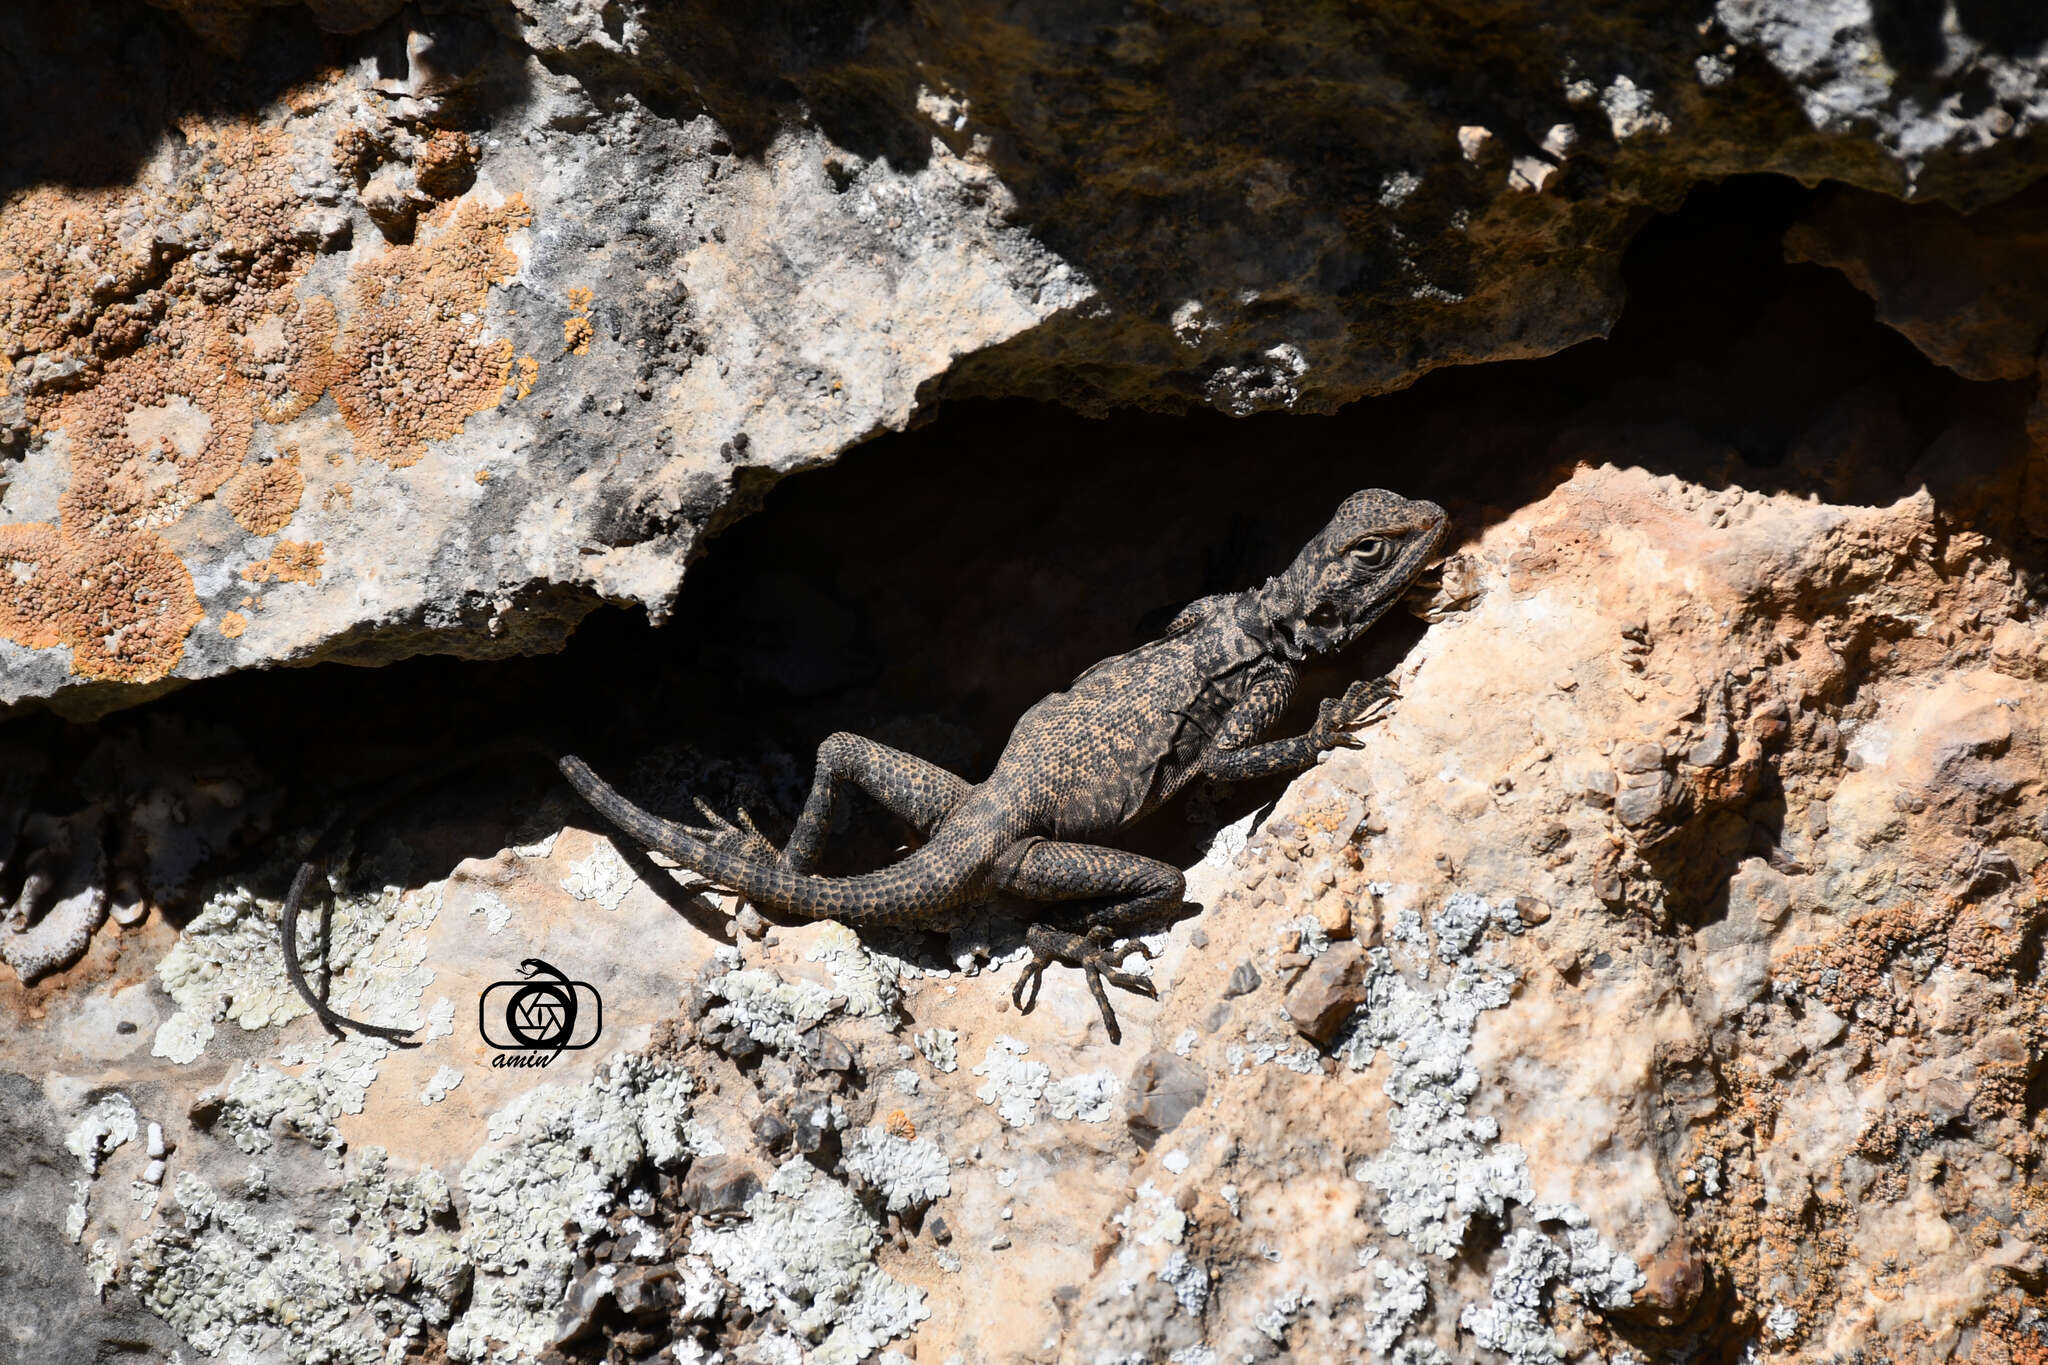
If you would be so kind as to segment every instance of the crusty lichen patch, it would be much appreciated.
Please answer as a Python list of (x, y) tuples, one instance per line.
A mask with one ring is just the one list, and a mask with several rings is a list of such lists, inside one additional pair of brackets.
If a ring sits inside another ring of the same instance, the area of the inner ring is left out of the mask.
[(305, 486), (297, 455), (285, 455), (267, 463), (239, 470), (220, 491), (220, 499), (241, 526), (253, 534), (261, 536), (273, 535), (284, 529), (298, 510)]
[(362, 454), (405, 468), (423, 457), (429, 442), (456, 434), (470, 416), (496, 404), (511, 377), (513, 348), (509, 339), (484, 340), (484, 313), (490, 285), (503, 282), (519, 265), (505, 237), (531, 220), (523, 198), (516, 195), (494, 209), (471, 199), (448, 204), (420, 221), (416, 242), (390, 249), (351, 271), (351, 314), (336, 342), (330, 375), (334, 396)]
[(325, 555), (324, 542), (297, 542), (280, 540), (273, 547), (270, 556), (245, 566), (240, 573), (249, 582), (318, 582)]
[(189, 570), (161, 539), (150, 533), (101, 535), (80, 540), (67, 537), (53, 524), (28, 523), (0, 527), (0, 635), (32, 649), (68, 646), (72, 652), (71, 671), (87, 677), (144, 683), (162, 677), (180, 656), (185, 637), (202, 616)]
[(571, 315), (563, 321), (563, 348), (565, 353), (581, 355), (587, 353), (594, 334), (594, 326), (587, 315), (592, 299), (592, 291), (585, 287), (574, 287), (569, 292)]
[[(30, 648), (70, 647), (75, 675), (139, 683), (165, 677), (181, 660), (188, 632), (203, 618), (191, 575), (159, 533), (215, 496), (252, 535), (281, 533), (297, 512), (305, 482), (294, 456), (246, 466), (256, 421), (290, 422), (331, 389), (361, 453), (400, 466), (419, 460), (428, 442), (455, 434), (470, 415), (497, 402), (511, 376), (511, 343), (483, 340), (488, 289), (517, 267), (505, 234), (529, 221), (524, 203), (448, 202), (420, 221), (418, 240), (360, 261), (352, 270), (346, 319), (330, 298), (297, 294), (325, 238), (307, 225), (319, 215), (296, 184), (299, 133), (248, 118), (186, 118), (132, 185), (105, 189), (28, 188), (0, 203), (0, 375), (36, 437), (66, 440), (71, 473), (54, 522), (1, 526), (0, 635)], [(421, 174), (450, 194), (469, 185), (478, 150), (463, 134), (435, 134), (420, 142)], [(321, 546), (278, 546), (251, 578), (311, 582), (320, 575)], [(296, 98), (293, 111), (308, 116), (322, 101)]]

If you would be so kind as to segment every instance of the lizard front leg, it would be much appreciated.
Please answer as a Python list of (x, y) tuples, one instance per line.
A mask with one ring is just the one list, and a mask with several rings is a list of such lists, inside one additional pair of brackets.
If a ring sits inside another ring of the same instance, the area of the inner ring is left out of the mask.
[[(990, 887), (1032, 900), (1056, 902), (1083, 900), (1094, 902), (1081, 919), (1086, 931), (1078, 934), (1035, 922), (1027, 929), (1026, 942), (1034, 954), (1012, 993), (1019, 1010), (1027, 1013), (1035, 1003), (1045, 967), (1057, 962), (1082, 969), (1100, 1010), (1111, 1043), (1121, 1042), (1121, 1032), (1103, 982), (1149, 996), (1157, 993), (1148, 979), (1119, 970), (1120, 956), (1111, 952), (1119, 928), (1183, 903), (1185, 880), (1179, 868), (1141, 855), (1093, 845), (1025, 839), (999, 857), (991, 870)], [(1151, 956), (1141, 943), (1135, 949), (1147, 957)]]
[(1391, 679), (1381, 678), (1352, 683), (1340, 698), (1325, 699), (1319, 706), (1317, 721), (1306, 735), (1259, 744), (1235, 745), (1229, 742), (1239, 733), (1258, 731), (1250, 724), (1238, 727), (1239, 712), (1259, 705), (1259, 694), (1256, 688), (1233, 713), (1216, 745), (1205, 754), (1201, 773), (1229, 783), (1300, 772), (1313, 765), (1320, 753), (1329, 749), (1361, 747), (1356, 730), (1381, 718), (1387, 706), (1399, 695)]
[(941, 767), (904, 752), (847, 732), (832, 733), (819, 747), (812, 785), (805, 807), (780, 857), (786, 866), (806, 874), (814, 869), (830, 828), (835, 799), (842, 782), (850, 781), (917, 831), (924, 840), (971, 789), (972, 784)]

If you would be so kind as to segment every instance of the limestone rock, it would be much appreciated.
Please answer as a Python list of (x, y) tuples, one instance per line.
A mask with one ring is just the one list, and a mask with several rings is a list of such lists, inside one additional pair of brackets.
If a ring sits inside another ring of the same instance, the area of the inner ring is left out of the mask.
[[(45, 701), (80, 716), (139, 701), (183, 681), (314, 659), (377, 664), (429, 651), (483, 658), (554, 649), (601, 602), (668, 613), (687, 563), (774, 481), (910, 422), (938, 392), (1038, 396), (1075, 406), (1320, 413), (1451, 365), (1545, 354), (1608, 331), (1622, 307), (1621, 251), (1649, 208), (1675, 208), (1695, 184), (1764, 170), (1844, 185), (1802, 248), (1868, 282), (1900, 325), (1968, 372), (2016, 373), (2028, 302), (1976, 313), (2001, 229), (1918, 208), (1906, 233), (1893, 194), (1975, 209), (2019, 190), (2037, 167), (2048, 94), (2039, 32), (2010, 7), (1910, 8), (1724, 0), (1704, 16), (1570, 8), (1532, 29), (1515, 6), (1373, 6), (1323, 14), (1231, 2), (1191, 17), (1095, 6), (855, 13), (826, 6), (789, 25), (754, 7), (468, 1), (413, 15), (384, 0), (166, 0), (149, 42), (125, 43), (121, 5), (29, 6), (10, 23), (11, 83), (38, 118), (0, 203), (0, 456), (9, 467), (0, 501), (0, 707)], [(1658, 793), (1627, 792), (1628, 814), (1650, 819)], [(195, 114), (184, 90), (224, 91)]]

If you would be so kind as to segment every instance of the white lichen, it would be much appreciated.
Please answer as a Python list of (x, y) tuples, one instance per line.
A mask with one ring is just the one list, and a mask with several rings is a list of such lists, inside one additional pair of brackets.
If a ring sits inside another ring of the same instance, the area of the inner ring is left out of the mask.
[(485, 918), (485, 929), (487, 934), (494, 936), (501, 932), (512, 916), (512, 907), (497, 896), (487, 891), (478, 891), (470, 910), (471, 915), (482, 914)]
[(1052, 1081), (1044, 1087), (1044, 1097), (1054, 1118), (1065, 1120), (1075, 1119), (1093, 1123), (1105, 1122), (1115, 1114), (1115, 1100), (1121, 1088), (1119, 1080), (1110, 1072), (1098, 1071)]
[[(189, 1171), (178, 1174), (175, 1191), (182, 1217), (130, 1244), (130, 1283), (144, 1303), (202, 1351), (236, 1360), (281, 1359), (301, 1365), (378, 1365), (418, 1344), (427, 1325), (445, 1323), (467, 1285), (467, 1264), (455, 1251), (450, 1236), (428, 1220), (449, 1210), (446, 1185), (430, 1167), (412, 1178), (390, 1176), (381, 1149), (372, 1149), (343, 1186), (341, 1203), (324, 1239), (291, 1216), (267, 1217), (250, 1203), (225, 1195)], [(401, 1262), (410, 1269), (404, 1277), (392, 1276), (388, 1268)]]
[(766, 969), (742, 969), (723, 972), (706, 981), (706, 995), (718, 1002), (706, 1013), (714, 1024), (735, 1028), (766, 1048), (786, 1054), (797, 1046), (799, 1038), (837, 1010), (842, 998), (807, 980), (786, 981)]
[(1488, 1302), (1467, 1305), (1460, 1315), (1460, 1323), (1483, 1348), (1503, 1353), (1516, 1365), (1551, 1365), (1565, 1354), (1556, 1335), (1544, 1320), (1543, 1292), (1567, 1270), (1565, 1252), (1541, 1233), (1528, 1229), (1517, 1229), (1507, 1238), (1505, 1265), (1493, 1276)]
[(771, 1314), (779, 1328), (810, 1344), (809, 1365), (855, 1365), (929, 1315), (923, 1291), (897, 1281), (880, 1270), (872, 1259), (881, 1242), (881, 1229), (853, 1193), (800, 1158), (792, 1158), (746, 1206), (747, 1221), (734, 1228), (698, 1226), (691, 1239), (690, 1253), (704, 1257), (737, 1287), (741, 1301), (756, 1314)]
[(449, 1093), (460, 1085), (464, 1075), (454, 1067), (441, 1065), (427, 1082), (419, 1095), (421, 1105), (429, 1105), (441, 1102)]
[[(183, 1064), (198, 1057), (219, 1022), (234, 1022), (249, 1030), (285, 1023), (310, 1012), (285, 975), (273, 912), (242, 887), (229, 887), (210, 897), (157, 967), (160, 983), (180, 1008), (159, 1027), (152, 1052)], [(341, 1012), (370, 1022), (419, 1027), (418, 1003), (433, 975), (425, 965), (425, 930), (437, 916), (442, 902), (440, 883), (411, 891), (391, 883), (363, 898), (336, 893), (327, 961), (333, 974), (328, 1003)], [(302, 917), (300, 929), (310, 942), (310, 924)]]
[(65, 1146), (79, 1161), (88, 1176), (96, 1176), (107, 1156), (136, 1137), (140, 1130), (137, 1112), (127, 1096), (117, 1092), (100, 1099), (88, 1109), (70, 1129), (65, 1138)]
[(1419, 1265), (1398, 1266), (1383, 1258), (1371, 1262), (1371, 1272), (1376, 1282), (1375, 1290), (1366, 1298), (1366, 1340), (1374, 1356), (1388, 1356), (1402, 1334), (1421, 1312), (1428, 1300), (1427, 1272)]
[(880, 1194), (887, 1210), (897, 1212), (922, 1208), (951, 1193), (950, 1163), (942, 1149), (928, 1138), (903, 1139), (875, 1125), (857, 1131), (844, 1148), (844, 1167), (861, 1185)]
[(1211, 1276), (1204, 1265), (1189, 1258), (1185, 1250), (1177, 1248), (1156, 1276), (1171, 1288), (1181, 1309), (1191, 1316), (1199, 1318), (1206, 1308), (1211, 1290)]
[[(1470, 1221), (1483, 1216), (1506, 1228), (1510, 1205), (1522, 1205), (1538, 1223), (1564, 1223), (1563, 1242), (1527, 1228), (1513, 1229), (1487, 1303), (1466, 1306), (1460, 1320), (1485, 1345), (1519, 1362), (1549, 1361), (1556, 1338), (1543, 1318), (1543, 1296), (1555, 1284), (1598, 1309), (1624, 1308), (1645, 1282), (1639, 1267), (1601, 1239), (1577, 1205), (1536, 1200), (1524, 1149), (1501, 1141), (1495, 1120), (1467, 1113), (1480, 1079), (1469, 1055), (1478, 1015), (1508, 1005), (1515, 974), (1480, 947), (1489, 925), (1515, 935), (1523, 928), (1510, 898), (1495, 904), (1457, 892), (1431, 921), (1437, 935), (1433, 952), (1413, 910), (1398, 914), (1395, 952), (1383, 946), (1371, 950), (1365, 1007), (1349, 1047), (1351, 1067), (1363, 1070), (1383, 1051), (1390, 1064), (1384, 1091), (1393, 1102), (1387, 1118), (1394, 1139), (1384, 1154), (1361, 1163), (1354, 1174), (1381, 1192), (1380, 1225), (1422, 1254), (1449, 1260), (1465, 1249)], [(1374, 1268), (1384, 1292), (1423, 1293), (1421, 1278), (1395, 1284), (1392, 1268), (1383, 1261)], [(1440, 989), (1426, 985), (1432, 957), (1451, 971)], [(1395, 969), (1395, 953), (1407, 961), (1417, 980)]]
[(958, 1032), (952, 1029), (930, 1028), (913, 1035), (913, 1041), (917, 1049), (934, 1069), (942, 1073), (951, 1073), (958, 1069), (957, 1052)]
[(595, 901), (608, 911), (615, 911), (637, 882), (636, 876), (610, 842), (601, 839), (593, 845), (590, 856), (571, 865), (568, 876), (560, 882), (561, 887), (578, 901)]
[(560, 1303), (578, 1266), (577, 1243), (606, 1225), (606, 1216), (639, 1167), (674, 1168), (691, 1150), (687, 1129), (692, 1085), (687, 1073), (670, 1063), (622, 1053), (612, 1056), (600, 1075), (585, 1085), (547, 1084), (524, 1096), (501, 1120), (517, 1129), (517, 1142), (485, 1148), (469, 1162), (460, 1179), (469, 1201), (469, 1222), (460, 1247), (474, 1264), (474, 1284), (468, 1308), (447, 1333), (450, 1359), (508, 1365), (535, 1359), (553, 1340), (553, 1308)]
[(1050, 1081), (1050, 1069), (1043, 1063), (1024, 1060), (1029, 1045), (1005, 1035), (999, 1035), (986, 1051), (984, 1061), (972, 1069), (973, 1074), (987, 1077), (986, 1082), (975, 1094), (985, 1104), (993, 1104), (1005, 1125), (1019, 1128), (1028, 1126), (1036, 1121), (1038, 1101)]
[(833, 921), (819, 925), (819, 940), (806, 955), (808, 960), (824, 963), (837, 990), (845, 997), (845, 1013), (858, 1017), (893, 1017), (901, 997), (898, 969), (893, 960), (869, 950), (852, 930)]

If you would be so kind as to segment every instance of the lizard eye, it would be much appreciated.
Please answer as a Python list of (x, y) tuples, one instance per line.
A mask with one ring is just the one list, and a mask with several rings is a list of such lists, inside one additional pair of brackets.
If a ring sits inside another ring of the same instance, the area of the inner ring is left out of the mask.
[(1381, 566), (1391, 557), (1393, 549), (1392, 543), (1384, 538), (1372, 537), (1360, 542), (1350, 550), (1352, 555), (1362, 566), (1374, 568)]

